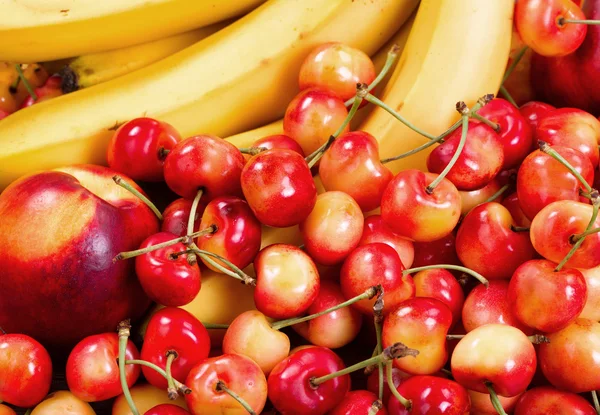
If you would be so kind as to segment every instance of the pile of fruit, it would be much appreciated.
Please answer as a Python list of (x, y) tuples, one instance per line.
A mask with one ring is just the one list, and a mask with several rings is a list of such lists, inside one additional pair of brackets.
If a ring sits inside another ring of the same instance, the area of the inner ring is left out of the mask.
[(0, 3), (0, 14), (15, 17), (0, 24), (0, 346), (0, 415), (30, 414), (197, 415), (281, 414), (286, 415), (485, 415), (600, 414), (600, 210), (600, 93), (595, 93), (600, 76), (600, 0), (375, 0), (207, 0), (107, 1), (93, 6), (58, 0), (41, 8), (36, 10), (18, 2)]

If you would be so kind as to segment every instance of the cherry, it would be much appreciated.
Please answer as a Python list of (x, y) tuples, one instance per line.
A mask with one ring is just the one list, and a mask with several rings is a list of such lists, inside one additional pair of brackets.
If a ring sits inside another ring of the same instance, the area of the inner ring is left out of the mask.
[(305, 312), (314, 301), (319, 292), (320, 283), (319, 274), (315, 265), (310, 256), (295, 246), (283, 244), (274, 244), (263, 249), (256, 257), (254, 264), (256, 275), (256, 288), (254, 292), (255, 303), (258, 310), (270, 317), (280, 319), (295, 317)]
[[(474, 121), (469, 123), (466, 141), (460, 155), (446, 176), (459, 190), (473, 190), (481, 188), (491, 181), (501, 170), (504, 160), (504, 148), (499, 136), (492, 128), (485, 124)], [(429, 155), (427, 159), (427, 167), (430, 172), (439, 174), (446, 168), (456, 152), (460, 142), (462, 133), (461, 129), (457, 129), (448, 136), (443, 143), (436, 147)]]
[(5, 405), (0, 404), (0, 415), (17, 415), (15, 411), (11, 408)]
[(319, 174), (325, 189), (342, 191), (353, 197), (363, 211), (371, 211), (380, 205), (383, 192), (393, 176), (392, 172), (380, 162), (379, 153), (379, 146), (376, 138), (364, 131), (353, 131), (341, 135), (335, 140), (321, 158), (319, 168)]
[[(120, 381), (118, 360), (119, 352), (119, 339), (117, 333), (104, 333), (86, 337), (73, 348), (69, 355), (66, 366), (66, 380), (70, 391), (77, 397), (87, 402), (96, 402), (116, 397), (122, 393), (122, 387)], [(136, 365), (126, 365), (126, 372), (127, 385), (131, 387), (137, 380), (140, 374), (140, 368)], [(127, 360), (139, 359), (139, 353), (136, 347), (132, 342), (128, 340), (125, 355)]]
[(24, 334), (4, 334), (0, 329), (0, 373), (0, 400), (19, 407), (29, 407), (38, 404), (46, 395), (50, 388), (52, 377), (52, 362), (47, 351), (39, 342)]
[[(139, 382), (130, 389), (131, 396), (134, 403), (140, 413), (144, 413), (156, 406), (163, 404), (172, 404), (187, 410), (184, 398), (181, 396), (174, 401), (170, 400), (164, 389), (160, 389), (150, 384), (143, 382)], [(132, 415), (132, 412), (123, 394), (116, 398), (112, 406), (112, 415)]]
[(163, 164), (167, 154), (181, 141), (181, 136), (170, 124), (150, 118), (144, 117), (133, 119), (120, 126), (112, 137), (108, 145), (107, 156), (108, 163), (111, 168), (130, 177), (135, 180), (154, 182), (162, 181), (164, 177), (163, 172)]
[(363, 233), (364, 217), (358, 204), (348, 194), (338, 191), (330, 191), (318, 195), (315, 205), (312, 211), (304, 221), (299, 224), (306, 252), (317, 262), (326, 265), (334, 265), (342, 262), (359, 243)]
[[(60, 390), (51, 393), (45, 397), (43, 401), (38, 404), (31, 412), (32, 415), (60, 415), (64, 414), (91, 415), (96, 415), (90, 404), (78, 398), (69, 391)], [(0, 414), (4, 413), (0, 408)]]
[(395, 176), (384, 191), (381, 204), (381, 215), (384, 222), (391, 230), (400, 235), (419, 242), (429, 242), (447, 236), (457, 224), (460, 218), (461, 206), (460, 196), (455, 186), (448, 180), (444, 178), (432, 192), (428, 191), (429, 187), (439, 175), (432, 173), (427, 173), (412, 169), (402, 171)]
[(492, 200), (498, 202), (502, 199), (502, 195), (497, 195), (500, 190), (503, 189), (497, 177), (489, 182), (482, 188), (469, 191), (460, 191), (461, 201), (461, 215), (465, 216), (475, 207), (492, 199), (496, 195), (498, 196)]
[(449, 233), (448, 235), (436, 240), (428, 242), (414, 242), (414, 261), (412, 265), (414, 267), (419, 267), (431, 265), (446, 264), (453, 264), (458, 265), (460, 262), (457, 256), (455, 247), (456, 243), (455, 235), (453, 233)]
[(502, 200), (502, 204), (509, 212), (515, 223), (517, 227), (525, 228), (529, 228), (531, 224), (531, 220), (526, 216), (523, 210), (519, 201), (518, 193), (515, 191), (507, 196)]
[(465, 297), (461, 286), (452, 273), (445, 269), (429, 269), (418, 272), (412, 277), (415, 285), (415, 297), (425, 297), (438, 299), (446, 305), (452, 313), (452, 327), (461, 319), (461, 314), (463, 307)]
[(401, 396), (411, 401), (409, 410), (393, 397), (389, 400), (388, 409), (390, 415), (464, 415), (470, 413), (471, 405), (469, 396), (464, 388), (455, 381), (433, 376), (418, 375), (404, 380), (397, 389)]
[[(397, 399), (392, 394), (389, 384), (385, 381), (387, 378), (387, 371), (392, 370), (392, 383), (396, 388), (405, 380), (412, 376), (391, 365), (384, 365), (383, 368), (384, 375), (383, 396), (383, 403), (387, 408), (390, 399)], [(377, 366), (367, 379), (367, 389), (375, 394), (379, 394), (379, 370)]]
[[(49, 81), (50, 77), (49, 73), (44, 67), (37, 63), (31, 64), (22, 64), (20, 65), (23, 75), (30, 87), (36, 89), (44, 86)], [(18, 73), (14, 64), (6, 63), (10, 66), (9, 70), (12, 76), (10, 80), (11, 86), (10, 91), (16, 101), (20, 106), (30, 95), (24, 82), (20, 78), (17, 82), (16, 92), (14, 86), (14, 82), (18, 77)], [(57, 76), (53, 76), (51, 83), (52, 87), (57, 90), (60, 90), (60, 78)]]
[[(173, 378), (183, 382), (191, 369), (199, 362), (208, 357), (210, 349), (210, 339), (206, 328), (191, 314), (183, 309), (172, 307), (168, 307), (160, 310), (153, 315), (149, 322), (145, 332), (144, 341), (141, 352), (141, 359), (154, 364), (162, 369), (166, 369), (167, 362), (171, 359), (170, 371)], [(157, 387), (167, 390), (168, 384), (166, 379), (151, 368), (143, 366), (142, 371), (148, 382)], [(170, 359), (169, 355), (173, 355)]]
[(284, 134), (277, 134), (264, 137), (254, 142), (253, 148), (260, 148), (264, 150), (262, 151), (273, 149), (286, 149), (294, 151), (301, 155), (303, 157), (305, 157), (305, 154), (298, 142), (289, 136)]
[(228, 142), (214, 135), (199, 135), (187, 138), (180, 142), (169, 152), (164, 162), (164, 178), (170, 189), (181, 197), (192, 199), (196, 196), (199, 190), (203, 190), (205, 199), (210, 200), (217, 197), (226, 195), (235, 196), (241, 196), (240, 175), (245, 163), (245, 159), (239, 150)]
[(359, 245), (366, 245), (372, 243), (384, 243), (395, 249), (399, 256), (403, 265), (407, 268), (411, 267), (413, 263), (415, 253), (414, 250), (414, 243), (407, 239), (394, 233), (383, 221), (381, 215), (372, 215), (364, 219), (363, 233)]
[[(179, 198), (168, 205), (163, 212), (163, 220), (161, 224), (161, 231), (165, 232), (169, 232), (179, 237), (187, 235), (187, 227), (192, 206), (193, 201), (185, 198)], [(196, 210), (196, 218), (194, 227), (194, 231), (200, 230), (200, 218), (206, 206), (205, 200), (201, 199)]]
[(456, 250), (459, 258), (465, 266), (483, 275), (489, 279), (507, 279), (511, 277), (515, 269), (524, 262), (533, 258), (534, 251), (527, 232), (516, 229), (514, 222), (507, 209), (499, 203), (489, 202), (475, 207), (463, 220), (458, 230), (456, 241)]
[(549, 104), (543, 102), (537, 101), (530, 101), (520, 106), (519, 111), (528, 122), (534, 131), (535, 131), (540, 120), (557, 108)]
[[(489, 393), (482, 393), (470, 390), (467, 391), (471, 400), (471, 410), (470, 415), (497, 415), (498, 411), (493, 405), (491, 401)], [(512, 413), (521, 395), (519, 395), (512, 397), (505, 397), (499, 396), (498, 399), (503, 409), (506, 413)]]
[[(291, 101), (286, 110), (283, 121), (284, 133), (295, 139), (300, 145), (306, 155), (312, 154), (329, 139), (343, 123), (348, 114), (344, 101), (332, 92), (315, 88), (310, 88), (302, 91)], [(347, 126), (342, 132), (347, 132), (350, 128)], [(356, 84), (353, 89), (356, 91)]]
[(28, 107), (48, 100), (59, 96), (63, 95), (61, 87), (62, 78), (57, 75), (52, 75), (54, 76), (49, 77), (43, 85), (34, 89), (35, 96), (38, 98), (34, 99), (31, 95), (26, 97), (19, 107), (19, 109), (23, 109)]
[(241, 178), (242, 187), (246, 200), (259, 221), (267, 226), (280, 227), (288, 227), (301, 223), (312, 211), (317, 199), (317, 191), (309, 168), (304, 158), (294, 151), (281, 149), (275, 149), (262, 152), (251, 158), (242, 171)]
[(573, 24), (565, 22), (571, 20), (585, 20), (586, 18), (580, 7), (571, 0), (551, 0), (542, 2), (535, 0), (519, 0), (515, 7), (515, 24), (525, 44), (532, 48), (537, 53), (544, 56), (563, 56), (574, 52), (584, 41), (587, 31), (587, 25), (581, 24)]
[[(267, 397), (267, 384), (265, 376), (259, 366), (253, 361), (245, 356), (234, 354), (225, 354), (220, 356), (202, 360), (192, 368), (186, 380), (186, 384), (192, 389), (191, 393), (185, 396), (186, 402), (191, 413), (195, 415), (212, 414), (247, 415), (250, 410), (257, 414), (261, 413), (266, 403)], [(231, 396), (230, 392), (239, 397), (243, 401), (247, 408), (238, 400)]]
[(585, 279), (587, 288), (587, 299), (584, 308), (579, 317), (589, 319), (595, 321), (600, 321), (600, 266), (588, 269), (580, 269)]
[(538, 387), (529, 390), (522, 395), (518, 401), (514, 411), (514, 415), (597, 415), (595, 409), (582, 397), (576, 394), (559, 390), (551, 387)]
[(374, 393), (364, 390), (353, 390), (355, 391), (348, 392), (341, 402), (333, 409), (327, 413), (330, 415), (352, 415), (358, 413), (364, 413), (376, 415), (387, 415), (388, 413), (383, 404)]
[(156, 406), (155, 406), (150, 409), (143, 414), (145, 415), (188, 415), (191, 413), (176, 405), (170, 404), (161, 404)]

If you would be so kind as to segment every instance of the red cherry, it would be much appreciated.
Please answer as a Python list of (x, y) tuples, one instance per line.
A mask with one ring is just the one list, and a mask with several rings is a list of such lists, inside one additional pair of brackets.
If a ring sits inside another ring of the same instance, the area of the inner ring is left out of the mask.
[[(172, 233), (180, 237), (187, 234), (187, 227), (193, 201), (189, 199), (180, 198), (177, 199), (167, 206), (163, 212), (163, 221), (161, 225), (161, 231)], [(196, 219), (194, 229), (194, 231), (199, 230), (199, 219), (204, 211), (206, 204), (202, 198), (196, 211)]]
[(596, 267), (589, 269), (580, 269), (586, 281), (587, 291), (587, 300), (584, 308), (579, 317), (582, 318), (586, 318), (595, 321), (600, 321), (600, 267)]
[[(17, 413), (11, 408), (5, 405), (1, 404), (0, 405), (0, 415), (17, 415)], [(1, 116), (2, 111), (0, 109), (0, 118)]]
[(455, 236), (452, 232), (447, 235), (437, 240), (426, 242), (414, 242), (414, 248), (415, 252), (412, 267), (420, 267), (429, 265), (450, 264), (457, 265), (460, 263), (456, 253), (455, 243), (456, 244)]
[(540, 120), (557, 108), (549, 104), (543, 102), (537, 101), (530, 101), (520, 106), (519, 110), (521, 114), (528, 121), (534, 132)]
[[(494, 407), (490, 399), (490, 395), (486, 393), (482, 393), (470, 390), (467, 390), (471, 400), (471, 415), (497, 415), (498, 411)], [(498, 399), (502, 407), (507, 414), (512, 414), (517, 403), (521, 395), (518, 395), (514, 397), (506, 397), (498, 396)]]
[(406, 268), (410, 268), (412, 266), (414, 258), (414, 243), (407, 239), (394, 233), (390, 228), (386, 226), (381, 217), (381, 215), (372, 215), (364, 219), (363, 233), (359, 245), (366, 245), (372, 243), (384, 243), (395, 249), (399, 256), (403, 264)]
[[(356, 390), (347, 393), (343, 399), (335, 408), (328, 412), (328, 415), (352, 415), (365, 413), (370, 414), (369, 410), (370, 410), (378, 399), (377, 395), (369, 391), (363, 390)], [(372, 413), (375, 415), (387, 415), (388, 413), (386, 409), (382, 406), (378, 411)]]
[(425, 297), (438, 299), (446, 305), (452, 313), (453, 318), (452, 327), (460, 320), (465, 297), (462, 288), (452, 273), (445, 269), (431, 269), (418, 272), (412, 277), (415, 285), (415, 297)]
[(526, 228), (530, 227), (532, 221), (524, 214), (523, 210), (519, 201), (518, 193), (515, 191), (506, 197), (502, 200), (502, 204), (509, 212), (514, 221), (516, 226)]
[[(367, 389), (373, 393), (378, 395), (379, 389), (379, 370), (377, 367), (369, 376), (367, 380)], [(387, 371), (390, 366), (388, 365), (384, 365), (384, 379), (383, 402), (386, 407), (388, 407), (390, 399), (397, 399), (393, 397), (387, 381)], [(391, 367), (392, 373), (392, 381), (396, 388), (405, 380), (412, 376), (405, 373), (393, 366)]]
[[(160, 310), (154, 314), (148, 323), (141, 352), (141, 358), (165, 369), (169, 351), (174, 351), (176, 356), (172, 363), (171, 370), (173, 378), (183, 382), (194, 365), (208, 357), (210, 349), (210, 340), (207, 330), (192, 314), (180, 308), (168, 307)], [(142, 370), (147, 381), (153, 385), (162, 389), (167, 389), (167, 382), (165, 378), (153, 370), (144, 366)]]
[(167, 184), (173, 191), (184, 198), (193, 199), (201, 188), (204, 192), (203, 197), (206, 200), (211, 200), (216, 197), (225, 195), (242, 196), (240, 181), (240, 175), (245, 163), (245, 159), (239, 150), (228, 142), (214, 135), (199, 135), (187, 138), (176, 145), (167, 156), (164, 163), (164, 177)]
[(139, 180), (152, 182), (163, 181), (163, 164), (167, 154), (181, 141), (181, 137), (174, 127), (167, 123), (150, 118), (136, 118), (120, 126), (110, 140), (108, 147), (107, 157), (109, 166), (116, 171), (123, 173), (135, 180)]
[(577, 394), (563, 391), (550, 387), (538, 387), (529, 390), (522, 395), (518, 401), (514, 411), (514, 415), (598, 415), (593, 406), (582, 397)]
[(286, 149), (294, 151), (301, 155), (302, 157), (306, 157), (304, 153), (301, 146), (294, 139), (287, 135), (283, 134), (277, 134), (264, 137), (254, 142), (252, 147), (259, 148), (257, 147), (263, 148), (267, 150), (274, 149)]
[[(483, 187), (479, 189), (468, 191), (460, 191), (461, 201), (461, 215), (465, 216), (475, 207), (486, 202), (496, 194), (501, 188), (500, 182), (497, 176)], [(493, 200), (499, 202), (502, 200), (502, 195), (500, 195)]]
[(291, 150), (274, 149), (262, 152), (250, 159), (244, 168), (241, 176), (242, 188), (249, 205), (260, 222), (268, 226), (279, 227), (287, 227), (299, 224), (310, 214), (316, 202), (317, 194), (316, 188), (309, 168), (302, 156)]
[(170, 404), (161, 404), (156, 406), (155, 406), (150, 409), (143, 414), (145, 415), (188, 415), (191, 413), (176, 405)]
[(47, 79), (44, 85), (41, 86), (34, 89), (37, 99), (34, 100), (31, 95), (27, 96), (18, 109), (23, 109), (28, 107), (48, 100), (59, 96), (64, 95), (61, 88), (62, 78), (57, 75), (53, 75)]
[(469, 396), (465, 388), (453, 381), (435, 376), (425, 376), (421, 375), (412, 377), (403, 381), (397, 389), (401, 396), (411, 401), (411, 409), (407, 410), (398, 400), (393, 397), (389, 400), (388, 409), (390, 415), (465, 415), (470, 413), (471, 404)]

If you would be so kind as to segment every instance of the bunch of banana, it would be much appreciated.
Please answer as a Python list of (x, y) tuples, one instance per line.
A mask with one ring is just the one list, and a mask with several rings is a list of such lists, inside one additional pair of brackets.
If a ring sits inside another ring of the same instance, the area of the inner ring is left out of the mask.
[(127, 75), (44, 102), (14, 113), (0, 123), (0, 190), (18, 177), (31, 171), (78, 163), (105, 163), (106, 144), (119, 123), (145, 115), (171, 123), (184, 137), (202, 132), (226, 136), (265, 124), (282, 116), (288, 103), (297, 92), (297, 73), (302, 60), (315, 46), (328, 41), (340, 41), (373, 55), (402, 25), (417, 5), (418, 0), (269, 0), (257, 9), (211, 36), (173, 55)]
[(266, 0), (77, 0), (0, 0), (0, 31), (0, 61), (8, 61), (26, 63), (55, 60), (131, 46), (163, 38), (245, 14)]

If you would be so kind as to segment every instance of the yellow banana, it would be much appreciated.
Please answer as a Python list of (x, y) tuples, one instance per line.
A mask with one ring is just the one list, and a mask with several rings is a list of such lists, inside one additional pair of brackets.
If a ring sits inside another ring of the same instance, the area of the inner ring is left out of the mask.
[(55, 60), (131, 46), (163, 38), (244, 14), (261, 4), (266, 0), (79, 0), (0, 0), (0, 21), (0, 61), (9, 61), (26, 63)]
[(298, 68), (308, 52), (317, 45), (327, 41), (341, 41), (372, 54), (398, 30), (417, 4), (417, 0), (271, 0), (249, 14), (211, 36), (173, 55), (130, 74), (38, 104), (12, 114), (0, 122), (0, 189), (18, 177), (31, 171), (78, 163), (105, 163), (106, 146), (115, 126), (124, 121), (145, 115), (171, 123), (185, 136), (201, 133), (211, 133), (226, 136), (250, 129), (281, 117), (287, 105), (297, 91)]

